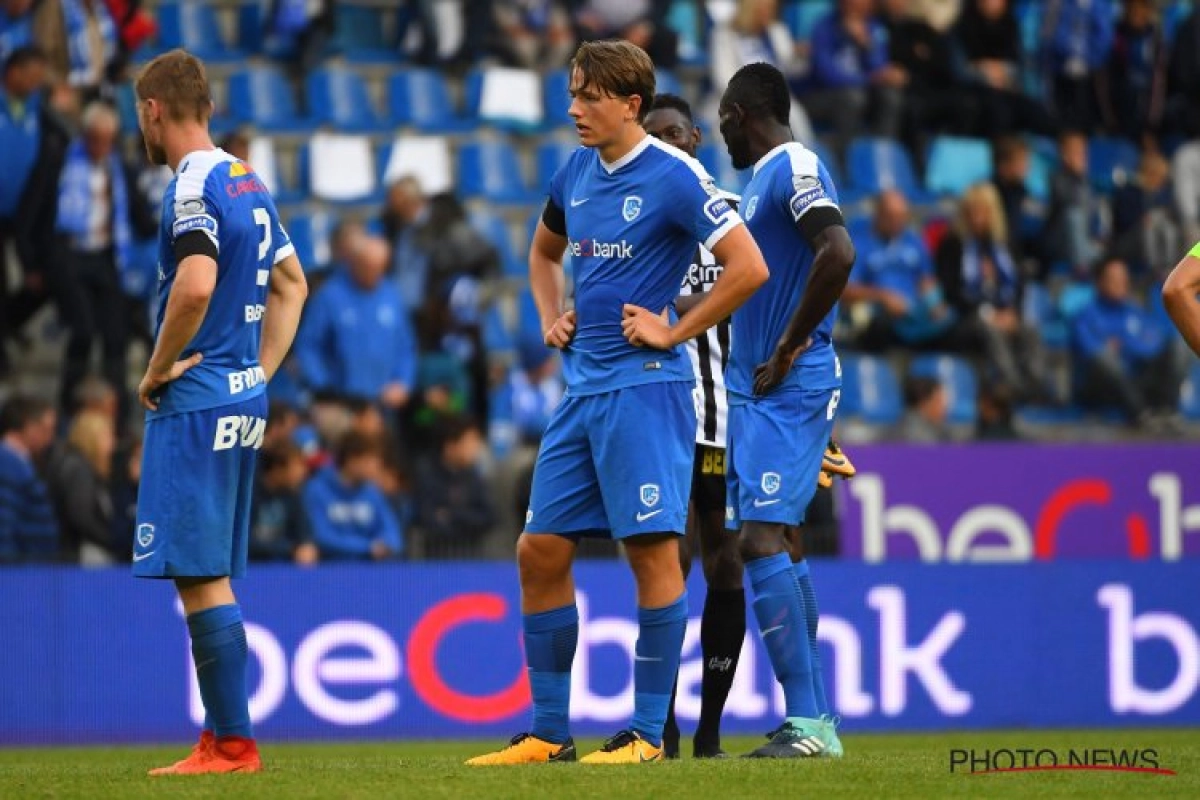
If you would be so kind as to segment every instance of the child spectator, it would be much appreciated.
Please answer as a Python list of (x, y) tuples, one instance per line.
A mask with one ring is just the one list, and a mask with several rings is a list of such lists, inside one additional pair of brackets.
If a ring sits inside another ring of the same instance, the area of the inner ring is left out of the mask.
[(258, 561), (294, 561), (300, 564), (315, 564), (319, 555), (301, 496), (301, 491), (309, 475), (304, 455), (299, 446), (289, 439), (278, 439), (263, 447), (259, 457), (258, 472), (252, 509), (249, 554), (250, 559)]
[(391, 507), (377, 484), (383, 467), (382, 447), (377, 440), (355, 432), (347, 432), (335, 449), (334, 465), (320, 470), (306, 482), (303, 492), (304, 506), (313, 530), (313, 540), (318, 549), (321, 560), (383, 560), (399, 555), (403, 549), (402, 533)]

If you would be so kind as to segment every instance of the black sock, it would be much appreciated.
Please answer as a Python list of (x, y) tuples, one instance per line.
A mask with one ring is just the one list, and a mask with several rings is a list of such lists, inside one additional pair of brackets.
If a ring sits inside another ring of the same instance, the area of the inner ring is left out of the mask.
[(663, 731), (662, 740), (664, 751), (667, 758), (678, 758), (679, 754), (680, 731), (676, 718), (675, 707), (678, 684), (678, 674), (672, 687), (670, 702), (668, 708), (668, 712)]
[(744, 589), (719, 591), (709, 589), (706, 596), (701, 625), (701, 641), (704, 664), (702, 676), (702, 707), (695, 737), (696, 744), (715, 749), (720, 743), (720, 723), (723, 710), (731, 688), (746, 630), (746, 609)]

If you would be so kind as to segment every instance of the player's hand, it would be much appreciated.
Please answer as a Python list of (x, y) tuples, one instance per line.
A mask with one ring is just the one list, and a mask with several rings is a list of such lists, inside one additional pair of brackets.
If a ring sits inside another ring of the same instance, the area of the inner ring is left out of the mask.
[(623, 307), (622, 331), (625, 337), (632, 345), (666, 350), (672, 348), (675, 344), (669, 321), (668, 311), (665, 307), (659, 315), (639, 306), (626, 303)]
[(151, 396), (160, 388), (168, 383), (177, 379), (204, 359), (202, 354), (198, 352), (185, 359), (177, 361), (164, 373), (155, 371), (150, 367), (138, 386), (138, 397), (141, 404), (146, 410), (158, 410), (158, 400)]
[(576, 313), (573, 309), (561, 315), (548, 330), (544, 331), (544, 341), (547, 346), (559, 349), (565, 349), (572, 341), (576, 327)]
[(796, 358), (810, 346), (811, 338), (802, 346), (789, 350), (778, 346), (769, 359), (756, 367), (754, 375), (754, 393), (759, 396), (765, 395), (781, 384), (791, 369)]
[(385, 406), (392, 409), (398, 409), (407, 405), (409, 398), (409, 393), (408, 388), (401, 383), (397, 382), (392, 382), (385, 385), (382, 390), (380, 396), (380, 402)]
[(296, 564), (305, 566), (316, 565), (319, 561), (319, 549), (311, 542), (306, 542), (298, 545), (294, 553), (294, 560)]

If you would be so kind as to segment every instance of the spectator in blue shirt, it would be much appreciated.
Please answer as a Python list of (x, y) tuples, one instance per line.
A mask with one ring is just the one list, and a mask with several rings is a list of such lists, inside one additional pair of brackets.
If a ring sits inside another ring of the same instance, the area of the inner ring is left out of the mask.
[(955, 316), (945, 303), (934, 273), (932, 260), (924, 241), (912, 228), (909, 205), (902, 193), (889, 189), (876, 198), (874, 219), (869, 223), (854, 226), (854, 239), (858, 254), (853, 271), (842, 297), (843, 308), (854, 318), (861, 314), (859, 309), (865, 308), (870, 320), (861, 343), (866, 349), (877, 350), (894, 344), (917, 345), (930, 343), (943, 337), (955, 320)]
[(335, 450), (334, 465), (320, 470), (309, 479), (303, 488), (303, 501), (321, 560), (382, 560), (398, 556), (403, 550), (402, 532), (390, 504), (378, 485), (383, 468), (383, 451), (378, 439), (352, 430), (342, 438)]
[(1042, 56), (1047, 72), (1047, 81), (1052, 105), (1065, 126), (1089, 129), (1096, 122), (1096, 92), (1098, 75), (1108, 62), (1113, 43), (1114, 7), (1112, 0), (1046, 0), (1042, 15)]
[(888, 62), (887, 30), (872, 15), (872, 0), (839, 0), (838, 8), (815, 26), (812, 36), (812, 65), (807, 90), (801, 99), (815, 121), (833, 125), (835, 149), (842, 153), (852, 137), (869, 132), (877, 136), (895, 138), (900, 134), (902, 103), (901, 91), (908, 78), (903, 69)]
[(304, 381), (312, 392), (333, 391), (378, 403), (394, 415), (407, 406), (414, 383), (417, 360), (416, 347), (408, 311), (394, 283), (385, 279), (389, 258), (389, 246), (379, 237), (364, 236), (352, 253), (348, 268), (331, 276), (309, 303), (297, 343), (297, 356)]
[(0, 530), (0, 564), (55, 560), (59, 554), (58, 525), (48, 491), (35, 469), (35, 462), (53, 442), (57, 417), (53, 405), (40, 399), (22, 395), (14, 395), (7, 400), (0, 412)]
[(1145, 428), (1173, 429), (1176, 424), (1176, 413), (1183, 374), (1170, 331), (1158, 320), (1131, 300), (1129, 270), (1123, 261), (1111, 257), (1099, 267), (1096, 279), (1097, 297), (1073, 320), (1073, 343), (1077, 359), (1078, 399), (1084, 405), (1095, 408), (1118, 406), (1132, 424)]

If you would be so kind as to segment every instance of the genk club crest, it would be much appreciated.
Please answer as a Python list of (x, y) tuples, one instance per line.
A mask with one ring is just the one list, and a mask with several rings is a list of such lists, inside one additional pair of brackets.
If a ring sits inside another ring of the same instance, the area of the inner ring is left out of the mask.
[(638, 196), (629, 196), (624, 199), (622, 211), (622, 216), (626, 222), (632, 222), (639, 216), (642, 208), (642, 199)]
[(772, 472), (763, 472), (761, 480), (761, 489), (768, 495), (773, 495), (777, 493), (781, 486), (781, 477), (778, 473)]
[(144, 548), (150, 546), (154, 540), (155, 532), (154, 524), (144, 523), (137, 526), (136, 538), (139, 545)]
[(657, 505), (660, 499), (660, 490), (658, 485), (654, 484), (643, 484), (640, 488), (640, 498), (642, 503), (647, 507), (653, 507)]

